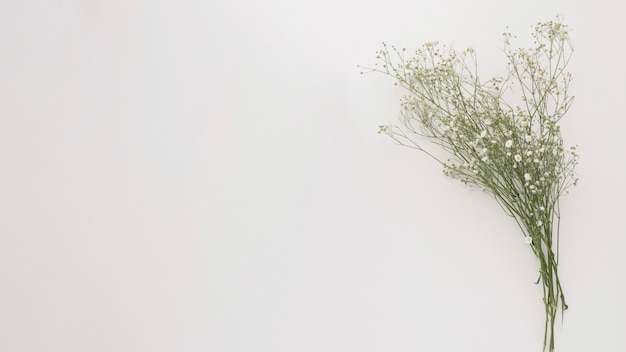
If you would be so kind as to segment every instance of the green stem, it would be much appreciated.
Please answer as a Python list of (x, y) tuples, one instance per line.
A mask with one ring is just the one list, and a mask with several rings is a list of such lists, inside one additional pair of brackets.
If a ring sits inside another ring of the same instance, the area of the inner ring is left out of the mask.
[(543, 299), (546, 315), (546, 319), (544, 331), (544, 343), (543, 347), (544, 351), (548, 348), (548, 351), (553, 352), (555, 347), (554, 327), (556, 322), (556, 318), (560, 301), (562, 310), (567, 309), (560, 281), (558, 275), (558, 269), (554, 253), (550, 245), (551, 234), (547, 234), (537, 246), (535, 253), (540, 261), (541, 271), (540, 269), (544, 295)]

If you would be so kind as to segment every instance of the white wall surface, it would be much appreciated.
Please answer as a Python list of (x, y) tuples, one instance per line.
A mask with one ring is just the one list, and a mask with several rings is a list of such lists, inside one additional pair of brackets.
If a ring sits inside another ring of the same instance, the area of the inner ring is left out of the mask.
[(557, 334), (557, 352), (626, 351), (626, 239), (624, 227), (625, 74), (623, 37), (626, 33), (620, 1), (492, 0), (287, 1), (2, 0), (0, 12), (0, 352), (86, 352), (189, 351), (234, 352), (541, 351), (544, 318), (540, 286), (534, 286), (538, 265), (515, 225), (490, 198), (444, 177), (436, 164), (417, 152), (394, 145), (391, 140), (376, 133), (378, 125), (396, 120), (400, 93), (385, 76), (360, 75), (356, 65), (371, 65), (382, 41), (411, 49), (434, 39), (461, 48), (474, 46), (487, 75), (502, 72), (501, 34), (508, 25), (524, 42), (532, 24), (561, 14), (571, 27), (575, 53), (571, 66), (575, 104), (563, 123), (566, 144), (580, 144), (580, 184), (563, 201), (560, 271), (570, 308)]

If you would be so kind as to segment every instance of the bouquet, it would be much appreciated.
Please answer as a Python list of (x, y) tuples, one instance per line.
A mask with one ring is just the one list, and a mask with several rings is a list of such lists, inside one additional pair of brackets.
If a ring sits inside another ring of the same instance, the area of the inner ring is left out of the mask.
[[(543, 287), (543, 304), (545, 308), (544, 350), (554, 351), (554, 328), (558, 313), (568, 309), (558, 272), (560, 207), (559, 200), (578, 180), (573, 171), (579, 160), (575, 147), (564, 148), (559, 123), (569, 108), (574, 98), (567, 93), (572, 75), (565, 70), (572, 53), (568, 26), (559, 20), (539, 23), (533, 27), (534, 46), (530, 48), (513, 49), (511, 42), (514, 37), (508, 32), (504, 33), (504, 50), (507, 60), (507, 71), (505, 75), (485, 80), (479, 79), (475, 51), (471, 48), (458, 52), (437, 43), (426, 43), (412, 55), (408, 56), (406, 50), (383, 44), (383, 49), (377, 52), (378, 63), (365, 72), (379, 72), (394, 78), (397, 84), (409, 92), (401, 101), (401, 116), (399, 124), (380, 126), (379, 133), (384, 133), (400, 144), (424, 152), (442, 165), (444, 174), (472, 187), (477, 187), (493, 197), (507, 214), (515, 219), (521, 231), (522, 238), (539, 261), (539, 280)], [(432, 144), (435, 150), (426, 147)]]

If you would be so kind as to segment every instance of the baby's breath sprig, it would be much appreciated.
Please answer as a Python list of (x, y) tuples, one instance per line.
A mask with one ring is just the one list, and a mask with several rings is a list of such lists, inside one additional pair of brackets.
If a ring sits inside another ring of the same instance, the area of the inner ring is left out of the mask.
[[(475, 50), (471, 48), (458, 52), (436, 42), (426, 43), (409, 57), (406, 50), (383, 44), (383, 49), (377, 52), (378, 63), (366, 72), (378, 72), (394, 77), (397, 84), (409, 92), (401, 101), (400, 125), (381, 125), (379, 133), (387, 134), (399, 144), (414, 148), (425, 153), (441, 164), (445, 175), (459, 180), (464, 184), (482, 189), (494, 198), (509, 216), (515, 219), (521, 230), (524, 240), (539, 260), (539, 279), (542, 283), (546, 318), (544, 334), (544, 350), (554, 351), (554, 327), (559, 307), (562, 313), (567, 307), (558, 273), (559, 235), (560, 210), (559, 200), (577, 181), (574, 169), (578, 162), (576, 147), (564, 148), (559, 123), (570, 107), (573, 97), (569, 95), (570, 73), (565, 71), (572, 53), (568, 27), (559, 20), (539, 23), (533, 27), (534, 47), (525, 49), (513, 49), (511, 42), (513, 37), (509, 32), (504, 33), (504, 52), (508, 60), (506, 75), (485, 81), (479, 80)], [(424, 147), (426, 141), (434, 143), (442, 153), (436, 153)]]

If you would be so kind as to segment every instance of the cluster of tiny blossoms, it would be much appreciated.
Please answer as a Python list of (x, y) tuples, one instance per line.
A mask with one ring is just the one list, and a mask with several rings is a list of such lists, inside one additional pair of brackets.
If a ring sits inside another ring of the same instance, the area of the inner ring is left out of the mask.
[[(565, 70), (572, 52), (567, 26), (560, 22), (550, 21), (533, 26), (534, 47), (514, 50), (511, 45), (512, 35), (504, 32), (504, 51), (507, 58), (507, 74), (483, 82), (478, 78), (476, 52), (471, 48), (458, 52), (436, 42), (426, 43), (408, 58), (406, 50), (386, 45), (376, 54), (380, 62), (369, 71), (381, 72), (395, 78), (397, 84), (410, 92), (401, 101), (401, 124), (381, 126), (379, 133), (385, 133), (399, 143), (422, 151), (441, 163), (445, 174), (469, 186), (476, 186), (492, 195), (509, 215), (514, 217), (522, 230), (526, 242), (530, 245), (540, 261), (547, 318), (544, 348), (550, 335), (550, 351), (554, 349), (553, 328), (559, 299), (563, 309), (567, 308), (556, 269), (557, 261), (553, 248), (552, 233), (556, 232), (558, 242), (558, 226), (553, 226), (554, 221), (559, 219), (558, 199), (578, 180), (573, 172), (579, 158), (575, 147), (564, 148), (559, 122), (570, 107), (573, 98), (567, 93), (572, 76)], [(436, 153), (424, 147), (427, 141), (436, 144), (444, 153)]]
[[(536, 46), (532, 48), (512, 50), (510, 45), (511, 33), (505, 33), (505, 52), (508, 58), (508, 75), (481, 82), (478, 78), (475, 52), (471, 47), (459, 53), (437, 43), (425, 43), (411, 58), (406, 58), (406, 50), (385, 46), (376, 55), (383, 62), (372, 69), (394, 76), (398, 83), (411, 93), (401, 100), (402, 109), (401, 126), (380, 126), (380, 132), (388, 134), (398, 142), (428, 153), (443, 165), (445, 174), (458, 179), (465, 184), (474, 185), (497, 196), (504, 192), (516, 196), (549, 195), (558, 196), (566, 192), (567, 188), (576, 183), (574, 168), (578, 160), (575, 147), (564, 148), (559, 122), (571, 104), (572, 98), (566, 91), (572, 76), (563, 70), (571, 54), (566, 26), (558, 22), (538, 23), (533, 34)], [(424, 137), (443, 148), (449, 154), (445, 161), (423, 148), (423, 141), (413, 136)], [(506, 98), (516, 101), (511, 104)]]

